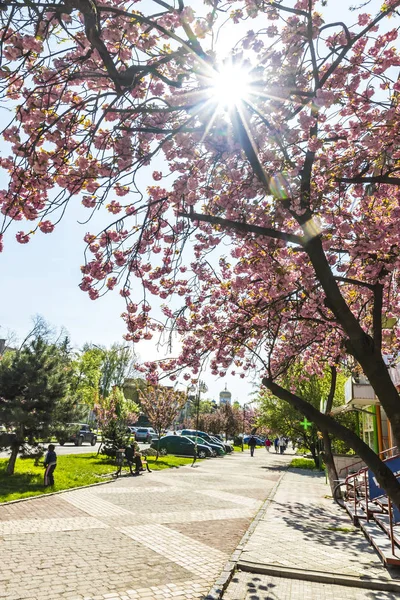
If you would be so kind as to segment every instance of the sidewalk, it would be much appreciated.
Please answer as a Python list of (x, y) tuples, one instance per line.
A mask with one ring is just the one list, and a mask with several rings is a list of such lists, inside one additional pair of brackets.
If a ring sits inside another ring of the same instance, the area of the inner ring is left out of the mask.
[[(378, 556), (358, 529), (354, 528), (346, 513), (329, 499), (330, 489), (325, 483), (324, 475), (298, 470), (288, 470), (283, 476), (272, 499), (267, 501), (257, 517), (257, 522), (239, 557), (237, 571), (223, 596), (224, 600), (276, 600), (329, 599), (333, 598), (354, 599), (375, 598), (391, 600), (400, 597), (400, 572), (390, 571), (384, 568)], [(387, 588), (398, 586), (396, 592)]]
[(107, 484), (8, 505), (0, 505), (0, 600), (194, 600), (204, 598), (219, 576), (253, 519), (276, 484), (290, 457), (275, 457), (266, 453), (264, 449), (257, 449), (253, 459), (248, 451), (196, 463), (195, 468), (187, 467), (147, 473), (140, 477), (124, 477)]

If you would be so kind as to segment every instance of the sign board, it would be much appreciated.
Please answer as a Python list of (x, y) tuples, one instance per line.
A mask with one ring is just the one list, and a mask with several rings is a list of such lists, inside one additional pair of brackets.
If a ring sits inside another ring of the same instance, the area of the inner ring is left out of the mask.
[[(368, 468), (369, 492), (369, 496), (371, 500), (380, 496), (386, 495), (386, 493), (379, 485), (377, 481), (373, 472)], [(400, 477), (400, 457), (397, 457), (384, 463), (393, 472), (396, 477)], [(399, 521), (400, 519), (400, 513), (399, 516)]]
[(396, 505), (392, 503), (392, 507), (393, 521), (394, 524), (400, 522), (400, 512)]

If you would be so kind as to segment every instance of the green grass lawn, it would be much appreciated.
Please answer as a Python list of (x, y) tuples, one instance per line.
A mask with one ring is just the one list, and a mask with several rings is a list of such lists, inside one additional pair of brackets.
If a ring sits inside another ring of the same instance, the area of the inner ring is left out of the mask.
[(315, 461), (311, 459), (301, 458), (293, 458), (290, 464), (289, 463), (289, 467), (294, 468), (313, 470), (317, 470), (317, 468), (314, 462)]
[[(65, 490), (108, 480), (116, 470), (115, 460), (93, 453), (89, 454), (69, 455), (58, 456), (56, 469), (54, 474), (55, 482), (55, 488), (43, 488), (43, 482), (44, 470), (43, 466), (34, 466), (34, 459), (28, 458), (21, 458), (17, 459), (14, 476), (7, 476), (5, 472), (8, 459), (0, 459), (0, 503), (50, 492)], [(157, 470), (191, 464), (193, 458), (187, 458), (171, 456), (167, 456), (155, 461), (155, 457), (148, 457), (147, 461), (151, 470)]]

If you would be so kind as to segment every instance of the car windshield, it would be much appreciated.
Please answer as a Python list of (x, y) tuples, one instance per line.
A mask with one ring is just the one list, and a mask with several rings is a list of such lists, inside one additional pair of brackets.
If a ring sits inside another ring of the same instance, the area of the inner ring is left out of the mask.
[(137, 429), (137, 432), (140, 433), (147, 433), (148, 431), (148, 429), (144, 428), (141, 428)]

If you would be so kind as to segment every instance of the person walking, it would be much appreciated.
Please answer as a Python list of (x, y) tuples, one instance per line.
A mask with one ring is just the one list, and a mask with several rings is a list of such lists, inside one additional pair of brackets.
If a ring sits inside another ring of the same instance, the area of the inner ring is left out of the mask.
[(278, 453), (279, 445), (279, 437), (276, 437), (274, 440), (274, 444), (275, 452)]
[(254, 456), (254, 452), (255, 448), (257, 441), (256, 443), (256, 438), (252, 435), (251, 435), (248, 441), (248, 445), (250, 448), (250, 452), (251, 456)]
[(50, 486), (54, 486), (54, 478), (53, 474), (57, 464), (57, 456), (55, 452), (55, 447), (52, 443), (48, 446), (48, 450), (44, 462), (45, 471), (44, 476), (44, 487)]
[(270, 441), (268, 437), (267, 437), (265, 441), (265, 447), (267, 452), (271, 451), (270, 450), (271, 442), (271, 439)]
[(280, 454), (283, 454), (286, 448), (286, 444), (285, 439), (282, 435), (279, 439), (279, 446)]

